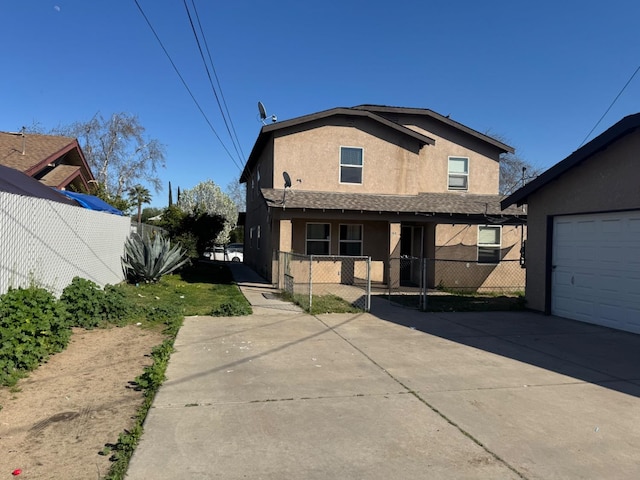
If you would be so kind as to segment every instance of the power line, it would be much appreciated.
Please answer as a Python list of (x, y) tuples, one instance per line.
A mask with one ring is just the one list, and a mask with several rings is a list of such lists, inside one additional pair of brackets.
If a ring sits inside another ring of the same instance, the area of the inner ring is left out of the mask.
[(590, 136), (607, 114), (631, 82), (640, 69), (640, 65), (637, 68), (623, 87), (611, 103), (607, 109), (594, 126), (581, 143), (578, 148), (585, 144), (585, 143)]
[(187, 84), (165, 47), (139, 3), (138, 0), (133, 0), (155, 37), (171, 64), (190, 96), (212, 131), (229, 157), (240, 171), (241, 172), (243, 170), (229, 151), (220, 137), (206, 115)]
[(228, 108), (226, 101), (212, 58), (211, 54), (205, 34), (201, 24), (198, 12), (194, 0), (192, 0), (192, 3), (196, 17), (199, 28), (203, 39), (210, 63), (217, 83), (219, 92), (223, 102), (234, 136), (240, 150), (241, 156), (244, 161), (245, 156), (242, 150), (241, 144), (238, 138), (233, 121)]
[[(200, 41), (191, 16), (186, 0), (183, 0), (183, 2), (196, 43), (199, 52), (205, 68), (209, 81), (212, 90), (228, 133), (237, 155), (241, 160), (242, 158), (230, 129), (228, 121), (222, 108), (218, 94), (214, 86), (212, 78), (201, 46)], [(204, 35), (201, 28), (201, 34), (204, 40)]]

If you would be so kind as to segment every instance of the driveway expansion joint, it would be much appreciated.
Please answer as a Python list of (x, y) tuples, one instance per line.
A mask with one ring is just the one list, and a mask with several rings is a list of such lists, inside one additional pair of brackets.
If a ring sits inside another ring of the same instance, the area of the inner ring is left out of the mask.
[(476, 444), (495, 459), (523, 480), (529, 480), (513, 466), (503, 459), (496, 453), (492, 451), (470, 433), (449, 418), (419, 395), (419, 393), (409, 387), (384, 368), (360, 348), (329, 325), (316, 315), (313, 315), (313, 317), (349, 345), (353, 348), (374, 365), (386, 374), (403, 388), (410, 394), (452, 426)]

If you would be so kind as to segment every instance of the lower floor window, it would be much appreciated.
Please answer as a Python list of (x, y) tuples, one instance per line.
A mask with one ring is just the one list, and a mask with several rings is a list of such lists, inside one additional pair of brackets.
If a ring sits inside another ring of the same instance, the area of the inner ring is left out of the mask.
[(330, 224), (326, 223), (308, 223), (306, 226), (306, 255), (330, 255)]
[(492, 264), (496, 264), (500, 262), (501, 244), (501, 226), (478, 226), (478, 240), (477, 247), (478, 251), (477, 258), (477, 263)]
[(340, 255), (361, 256), (362, 254), (362, 225), (340, 225), (339, 250)]

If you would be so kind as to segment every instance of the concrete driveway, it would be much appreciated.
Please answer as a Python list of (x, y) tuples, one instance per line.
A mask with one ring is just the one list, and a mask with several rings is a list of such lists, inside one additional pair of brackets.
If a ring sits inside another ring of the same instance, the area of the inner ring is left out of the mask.
[(640, 479), (640, 336), (527, 312), (427, 314), (389, 306), (385, 301), (374, 301), (373, 313), (311, 316), (269, 297), (266, 287), (246, 281), (241, 289), (254, 305), (254, 316), (230, 318), (188, 317), (177, 338), (167, 375), (145, 423), (145, 432), (130, 465), (127, 479), (392, 479), (417, 478), (440, 479)]

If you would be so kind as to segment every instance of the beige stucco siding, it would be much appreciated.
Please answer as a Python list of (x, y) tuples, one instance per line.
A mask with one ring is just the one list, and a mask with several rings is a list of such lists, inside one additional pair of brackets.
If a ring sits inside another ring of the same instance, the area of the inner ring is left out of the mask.
[[(429, 170), (432, 174), (427, 179), (424, 191), (433, 192), (448, 192), (448, 160), (449, 156), (469, 157), (469, 193), (482, 194), (495, 194), (499, 187), (499, 165), (500, 151), (495, 147), (467, 134), (442, 123), (434, 119), (417, 116), (410, 116), (403, 121), (404, 126), (435, 140), (435, 145), (430, 147), (427, 158)], [(403, 119), (394, 118), (393, 120), (398, 121)]]
[[(423, 177), (427, 174), (424, 164), (420, 165), (417, 141), (412, 139), (410, 149), (379, 137), (371, 133), (371, 126), (366, 130), (350, 126), (327, 125), (293, 134), (276, 137), (275, 144), (274, 176), (282, 175), (282, 171), (287, 171), (291, 177), (295, 188), (310, 191), (325, 191), (359, 193), (401, 194), (417, 193)], [(340, 147), (363, 147), (362, 184), (340, 183)]]
[(522, 226), (502, 226), (500, 252), (501, 261), (496, 264), (478, 264), (478, 225), (437, 225), (436, 232), (435, 258), (429, 269), (429, 283), (431, 288), (440, 286), (449, 289), (459, 289), (471, 291), (523, 291), (525, 283), (525, 270), (521, 268), (519, 260), (520, 252), (521, 238), (526, 236)]
[(545, 310), (545, 279), (547, 251), (547, 219), (557, 215), (601, 212), (636, 209), (640, 208), (640, 187), (638, 181), (640, 174), (640, 133), (636, 132), (627, 136), (573, 168), (535, 193), (529, 196), (528, 215), (529, 235), (527, 245), (527, 288), (526, 295), (528, 307), (541, 311)]
[[(448, 156), (460, 156), (469, 158), (469, 193), (486, 194), (495, 194), (498, 188), (499, 166), (496, 153), (481, 147), (477, 141), (468, 141), (466, 147), (444, 137), (437, 137), (435, 145), (421, 145), (415, 140), (367, 119), (358, 119), (350, 123), (326, 125), (276, 136), (274, 140), (274, 185), (278, 188), (282, 172), (287, 171), (291, 176), (294, 188), (310, 191), (330, 191), (335, 192), (413, 195), (422, 192), (448, 192)], [(362, 184), (340, 183), (340, 146), (363, 148)], [(413, 127), (424, 135), (434, 137), (430, 132)], [(450, 132), (451, 136), (456, 136), (455, 132)]]

